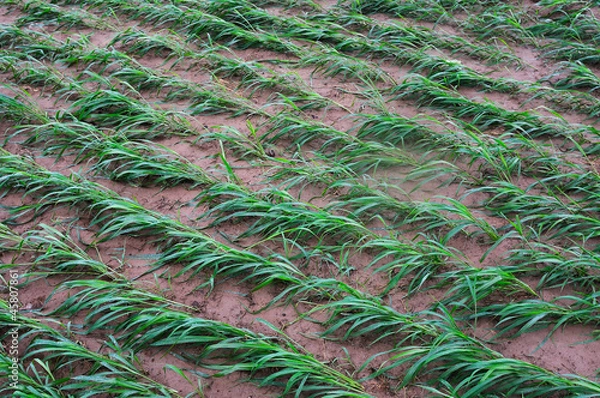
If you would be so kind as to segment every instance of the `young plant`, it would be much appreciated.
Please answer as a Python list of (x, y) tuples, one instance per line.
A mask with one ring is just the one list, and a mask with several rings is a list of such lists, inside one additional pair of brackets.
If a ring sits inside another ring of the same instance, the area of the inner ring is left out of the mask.
[(275, 337), (266, 336), (220, 322), (196, 317), (186, 313), (168, 308), (164, 298), (144, 293), (145, 297), (150, 298), (154, 305), (150, 306), (147, 299), (142, 303), (136, 298), (136, 291), (122, 286), (97, 281), (66, 283), (64, 287), (81, 289), (52, 313), (71, 317), (82, 311), (88, 311), (85, 321), (88, 330), (111, 329), (125, 349), (131, 349), (134, 353), (152, 347), (165, 348), (187, 361), (217, 371), (216, 377), (242, 371), (248, 372), (250, 380), (262, 386), (281, 386), (283, 395), (310, 391), (312, 397), (345, 397), (366, 398), (370, 397), (358, 382), (315, 359), (312, 355), (306, 354), (281, 332)]
[(316, 238), (320, 241), (332, 239), (337, 242), (359, 242), (375, 235), (361, 223), (351, 217), (339, 216), (310, 204), (298, 201), (286, 192), (271, 188), (253, 193), (237, 185), (225, 183), (215, 185), (198, 195), (199, 203), (208, 203), (211, 207), (210, 211), (205, 213), (205, 217), (216, 217), (209, 226), (214, 226), (230, 220), (238, 220), (257, 219), (238, 239), (259, 234), (269, 239), (284, 236), (294, 241), (301, 241), (305, 242), (311, 238)]

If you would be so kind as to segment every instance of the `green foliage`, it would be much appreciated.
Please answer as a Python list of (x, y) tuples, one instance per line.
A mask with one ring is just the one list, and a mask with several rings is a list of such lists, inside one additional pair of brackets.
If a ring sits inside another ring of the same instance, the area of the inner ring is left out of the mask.
[[(557, 374), (544, 368), (546, 361), (511, 359), (492, 349), (482, 337), (482, 325), (493, 325), (498, 339), (518, 339), (520, 335), (544, 328), (548, 333), (538, 348), (560, 329), (577, 325), (598, 326), (600, 206), (599, 132), (592, 123), (600, 116), (597, 69), (600, 32), (594, 1), (545, 0), (535, 3), (463, 0), (340, 0), (328, 6), (309, 0), (170, 0), (63, 0), (49, 3), (36, 0), (9, 0), (2, 8), (7, 23), (0, 25), (0, 121), (3, 139), (0, 151), (0, 269), (20, 273), (19, 289), (33, 289), (44, 282), (59, 285), (44, 301), (45, 314), (21, 302), (17, 311), (0, 299), (0, 337), (9, 340), (9, 326), (18, 320), (20, 336), (19, 386), (15, 392), (7, 381), (13, 361), (4, 347), (0, 349), (0, 392), (17, 396), (180, 396), (142, 367), (148, 354), (184, 362), (186, 369), (169, 364), (163, 369), (183, 377), (203, 397), (201, 378), (237, 375), (281, 397), (369, 397), (375, 378), (398, 390), (417, 387), (437, 396), (599, 396), (600, 386), (590, 377)], [(202, 309), (183, 304), (179, 283), (197, 298), (235, 286), (242, 306), (259, 304), (255, 313), (241, 312), (243, 327), (210, 319)], [(286, 323), (258, 325), (252, 317), (261, 310), (274, 317), (280, 305), (298, 316)], [(191, 189), (189, 203), (177, 197), (166, 212), (158, 193)], [(309, 353), (290, 337), (315, 339), (324, 356)], [(138, 238), (146, 244), (137, 256), (129, 251)], [(374, 355), (359, 364), (366, 344)], [(101, 345), (93, 350), (80, 343), (89, 339)], [(3, 273), (4, 293), (14, 284)], [(518, 68), (530, 79), (510, 78)], [(540, 55), (545, 69), (529, 59)], [(130, 259), (144, 260), (142, 266), (129, 264)]]

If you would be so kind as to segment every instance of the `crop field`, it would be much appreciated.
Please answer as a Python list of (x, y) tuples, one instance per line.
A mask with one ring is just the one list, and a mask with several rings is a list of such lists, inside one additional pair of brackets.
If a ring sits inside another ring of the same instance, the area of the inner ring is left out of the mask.
[(328, 397), (600, 397), (600, 99), (600, 1), (548, 0), (280, 0), (0, 0), (0, 339), (0, 397)]

